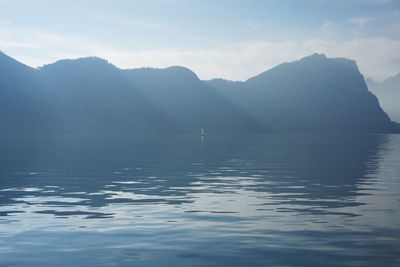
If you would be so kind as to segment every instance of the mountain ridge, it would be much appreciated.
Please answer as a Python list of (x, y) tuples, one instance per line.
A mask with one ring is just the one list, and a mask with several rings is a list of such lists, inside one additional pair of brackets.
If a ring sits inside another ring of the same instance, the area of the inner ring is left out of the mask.
[[(20, 132), (105, 133), (158, 132), (197, 132), (202, 128), (206, 128), (208, 132), (393, 132), (399, 130), (380, 107), (376, 97), (369, 92), (355, 62), (344, 58), (328, 58), (322, 54), (315, 54), (290, 63), (283, 63), (242, 82), (236, 82), (220, 79), (203, 81), (191, 70), (185, 67), (121, 69), (106, 60), (94, 57), (60, 60), (36, 69), (31, 68), (3, 54), (0, 58), (0, 67), (8, 71), (7, 77), (0, 78), (0, 103), (8, 107), (0, 109), (0, 119), (4, 122), (0, 127), (0, 132)], [(7, 89), (14, 93), (13, 98), (6, 94)]]

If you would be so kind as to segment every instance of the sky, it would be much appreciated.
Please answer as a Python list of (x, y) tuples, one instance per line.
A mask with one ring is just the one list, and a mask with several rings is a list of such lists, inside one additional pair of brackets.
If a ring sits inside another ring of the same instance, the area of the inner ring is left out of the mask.
[(400, 0), (287, 0), (283, 1), (253, 0), (123, 0), (116, 1), (92, 0), (80, 1), (76, 0), (0, 0), (0, 50), (12, 57), (32, 67), (38, 67), (61, 59), (94, 56), (103, 58), (121, 68), (155, 67), (159, 68), (178, 65), (190, 68), (202, 79), (221, 78), (233, 80), (245, 80), (281, 63), (293, 61), (316, 52), (325, 54), (329, 57), (344, 57), (356, 60), (362, 74), (367, 78), (381, 81), (400, 72)]

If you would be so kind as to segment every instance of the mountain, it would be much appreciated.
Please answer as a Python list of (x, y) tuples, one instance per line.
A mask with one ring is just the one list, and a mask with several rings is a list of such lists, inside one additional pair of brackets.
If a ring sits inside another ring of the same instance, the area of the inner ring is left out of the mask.
[(40, 72), (42, 80), (42, 88), (47, 89), (43, 95), (47, 97), (47, 103), (51, 104), (58, 119), (58, 124), (55, 128), (57, 132), (86, 133), (115, 133), (148, 132), (166, 131), (174, 128), (172, 121), (139, 90), (135, 88), (121, 70), (105, 60), (93, 57), (70, 60), (63, 60), (41, 67)]
[(4, 58), (0, 58), (2, 69), (7, 75), (1, 76), (4, 81), (0, 80), (0, 94), (2, 101), (0, 133), (37, 133), (124, 134), (137, 132), (146, 133), (189, 132), (200, 133), (201, 128), (206, 128), (206, 132), (270, 132), (270, 128), (256, 120), (209, 88), (191, 71), (182, 67), (173, 67), (165, 69), (154, 69), (148, 68), (128, 70), (121, 70), (105, 60), (95, 57), (81, 58), (73, 60), (61, 60), (37, 69), (30, 68), (2, 54)]
[(376, 97), (368, 90), (363, 77), (354, 61), (341, 58), (328, 58), (322, 54), (315, 54), (295, 62), (282, 64), (243, 82), (234, 82), (219, 80), (213, 80), (206, 82), (209, 86), (266, 124), (270, 125), (273, 130), (280, 132), (391, 132), (397, 128), (397, 124), (393, 123), (384, 111), (380, 107)]
[(368, 87), (378, 98), (381, 105), (388, 113), (393, 120), (400, 122), (400, 73), (396, 75), (387, 79), (382, 82), (376, 82), (370, 79), (366, 80)]
[(30, 68), (0, 52), (0, 133), (24, 134), (35, 133), (113, 134), (187, 132), (200, 133), (200, 128), (205, 128), (208, 133), (221, 132), (395, 132), (395, 125), (381, 109), (375, 96), (368, 91), (362, 76), (353, 61), (342, 59), (329, 59), (322, 55), (314, 55), (296, 62), (282, 64), (244, 82), (233, 82), (220, 79), (208, 81), (202, 81), (189, 69), (182, 67), (171, 67), (163, 69), (144, 68), (123, 70), (100, 58), (92, 57), (58, 61), (36, 69)]
[(128, 70), (123, 71), (131, 81), (135, 88), (139, 88), (150, 100), (154, 104), (177, 123), (184, 131), (197, 132), (202, 128), (206, 128), (208, 132), (263, 132), (270, 131), (270, 129), (224, 98), (220, 94), (209, 88), (189, 69), (182, 67), (171, 67), (163, 69), (157, 69), (147, 68)]

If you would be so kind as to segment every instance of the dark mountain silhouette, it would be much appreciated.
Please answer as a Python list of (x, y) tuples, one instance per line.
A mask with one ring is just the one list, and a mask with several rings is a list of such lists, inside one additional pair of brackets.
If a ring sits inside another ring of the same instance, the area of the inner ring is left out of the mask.
[(378, 97), (380, 103), (386, 112), (387, 111), (391, 118), (396, 121), (400, 121), (400, 73), (396, 75), (387, 79), (382, 82), (376, 82), (370, 79), (366, 79), (367, 84), (369, 89)]
[(269, 132), (274, 131), (297, 132), (390, 132), (395, 130), (394, 125), (380, 107), (375, 96), (368, 91), (362, 76), (353, 61), (342, 59), (329, 59), (321, 55), (314, 55), (296, 62), (283, 64), (244, 82), (233, 82), (222, 80), (202, 81), (189, 69), (182, 67), (172, 67), (164, 69), (143, 68), (139, 69), (122, 70), (102, 59), (93, 57), (70, 60), (61, 60), (37, 69), (31, 68), (1, 53), (0, 58), (0, 133), (91, 133), (108, 134), (141, 132), (146, 133), (161, 132), (199, 132), (202, 127), (208, 132)]
[(212, 80), (207, 82), (209, 86), (213, 88), (254, 116), (270, 126), (275, 130), (281, 132), (393, 132), (397, 127), (380, 107), (376, 97), (368, 90), (362, 75), (361, 75), (355, 62), (350, 60), (339, 58), (332, 59), (320, 54), (315, 54), (292, 63), (285, 63), (243, 82), (234, 82), (219, 80)]

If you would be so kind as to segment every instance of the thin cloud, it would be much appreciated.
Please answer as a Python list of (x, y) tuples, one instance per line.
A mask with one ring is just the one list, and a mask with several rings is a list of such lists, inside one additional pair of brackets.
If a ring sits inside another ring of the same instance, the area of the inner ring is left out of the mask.
[(249, 22), (245, 22), (244, 25), (251, 29), (255, 30), (260, 28), (260, 25), (254, 22), (248, 21)]
[(371, 18), (363, 17), (355, 17), (357, 18), (353, 18), (349, 20), (349, 23), (351, 23), (359, 26), (363, 26), (367, 24), (367, 23), (371, 21)]
[(393, 40), (385, 38), (361, 38), (341, 41), (313, 38), (297, 41), (275, 42), (266, 40), (231, 43), (227, 43), (209, 48), (192, 48), (185, 47), (133, 50), (122, 50), (77, 36), (56, 34), (51, 32), (35, 31), (20, 31), (19, 34), (6, 32), (0, 29), (1, 42), (0, 48), (24, 63), (33, 66), (39, 66), (50, 63), (63, 58), (72, 58), (88, 56), (99, 56), (122, 68), (133, 68), (146, 66), (155, 67), (167, 67), (173, 65), (180, 65), (188, 67), (195, 71), (201, 79), (220, 77), (232, 80), (244, 80), (279, 64), (283, 62), (293, 61), (316, 52), (324, 53), (331, 57), (344, 57), (356, 60), (362, 72), (365, 76), (379, 81), (400, 72), (400, 64), (396, 56), (400, 54), (400, 40)]
[(160, 22), (151, 21), (137, 20), (129, 18), (119, 16), (115, 16), (107, 14), (95, 14), (97, 15), (93, 15), (86, 18), (87, 20), (100, 21), (108, 23), (115, 24), (122, 26), (129, 27), (150, 28), (157, 28), (162, 27), (163, 24), (159, 23)]
[[(383, 38), (372, 38), (370, 39), (357, 39), (346, 41), (330, 41), (319, 39), (312, 39), (295, 42), (281, 42), (259, 41), (227, 44), (214, 49), (187, 49), (183, 48), (154, 50), (134, 52), (122, 52), (113, 50), (101, 51), (102, 55), (120, 67), (127, 68), (147, 66), (156, 67), (165, 67), (173, 65), (182, 65), (190, 68), (196, 72), (200, 78), (205, 79), (220, 77), (232, 80), (244, 80), (284, 62), (293, 61), (316, 52), (324, 53), (331, 57), (344, 57), (356, 60), (362, 73), (367, 77), (380, 81), (400, 71), (400, 64), (394, 56), (400, 54), (400, 42)], [(378, 47), (385, 47), (385, 49), (375, 49)]]

